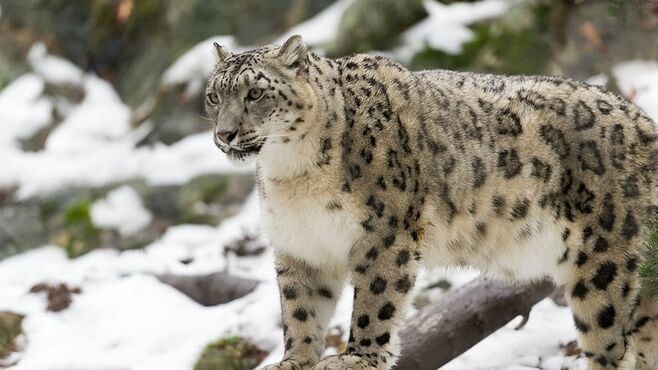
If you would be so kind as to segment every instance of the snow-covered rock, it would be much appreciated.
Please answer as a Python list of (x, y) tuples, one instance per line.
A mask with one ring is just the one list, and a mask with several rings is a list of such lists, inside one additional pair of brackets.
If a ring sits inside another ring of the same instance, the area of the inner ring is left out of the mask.
[(148, 226), (152, 219), (152, 215), (143, 205), (139, 194), (132, 188), (128, 186), (122, 186), (107, 194), (106, 198), (95, 201), (91, 206), (90, 213), (92, 221), (97, 227), (107, 229), (117, 229), (121, 235), (126, 236), (133, 235)]
[(473, 32), (466, 26), (479, 21), (503, 15), (510, 5), (511, 1), (507, 0), (485, 0), (473, 3), (458, 3), (447, 5), (431, 0), (425, 0), (424, 5), (429, 16), (403, 33), (401, 46), (393, 50), (393, 55), (398, 59), (404, 62), (410, 61), (413, 56), (427, 46), (453, 54), (457, 54), (461, 52), (463, 44), (473, 39)]
[(46, 46), (42, 43), (36, 43), (31, 48), (27, 55), (27, 59), (33, 70), (49, 83), (56, 85), (72, 85), (77, 86), (81, 84), (84, 76), (84, 72), (78, 66), (63, 58), (56, 56), (47, 53)]
[(234, 38), (231, 36), (215, 36), (200, 42), (176, 60), (164, 73), (162, 79), (162, 84), (165, 88), (181, 84), (188, 84), (187, 91), (190, 93), (198, 92), (203, 86), (204, 81), (208, 77), (216, 63), (216, 57), (214, 45), (212, 44), (216, 42), (234, 52), (239, 51), (236, 47)]
[(658, 123), (658, 61), (635, 60), (618, 64), (613, 67), (612, 72), (623, 95), (628, 98), (642, 108), (654, 121)]
[(340, 22), (345, 11), (355, 0), (339, 0), (310, 19), (295, 26), (275, 40), (273, 44), (283, 44), (291, 35), (300, 34), (308, 45), (320, 47), (325, 44), (333, 40), (338, 32)]
[(24, 139), (28, 138), (47, 125), (51, 122), (53, 105), (50, 100), (42, 96), (45, 85), (44, 79), (36, 74), (28, 73), (20, 77), (13, 81), (0, 92), (0, 147), (15, 146), (18, 139)]

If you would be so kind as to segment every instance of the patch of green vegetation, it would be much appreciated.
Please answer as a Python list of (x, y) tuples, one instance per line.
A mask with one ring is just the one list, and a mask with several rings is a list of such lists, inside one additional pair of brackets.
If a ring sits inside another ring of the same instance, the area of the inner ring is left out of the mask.
[[(481, 23), (473, 27), (474, 35), (472, 40), (463, 45), (462, 53), (455, 55), (449, 54), (435, 49), (427, 48), (416, 55), (411, 62), (411, 69), (424, 69), (441, 68), (459, 70), (467, 70), (481, 72), (515, 74), (539, 74), (543, 73), (550, 58), (551, 48), (548, 27), (550, 12), (550, 7), (542, 2), (535, 2), (533, 6), (521, 5), (526, 8), (515, 9), (510, 12), (509, 18)], [(512, 19), (525, 19), (515, 23)]]
[(196, 364), (193, 370), (250, 370), (254, 368), (266, 357), (267, 353), (257, 347), (252, 343), (246, 339), (239, 337), (227, 337), (207, 345)]
[(15, 342), (16, 338), (23, 333), (22, 325), (23, 315), (22, 315), (7, 311), (0, 311), (0, 359), (5, 358), (17, 350), (17, 346)]
[(640, 274), (644, 279), (644, 285), (654, 296), (658, 298), (658, 217), (649, 224), (650, 233), (646, 243), (648, 250), (648, 254), (646, 260), (640, 269)]
[(57, 237), (58, 243), (64, 247), (69, 257), (72, 258), (80, 256), (94, 249), (100, 245), (101, 237), (100, 230), (95, 227), (91, 219), (90, 210), (92, 202), (89, 198), (72, 204), (64, 211), (64, 229), (61, 234)]

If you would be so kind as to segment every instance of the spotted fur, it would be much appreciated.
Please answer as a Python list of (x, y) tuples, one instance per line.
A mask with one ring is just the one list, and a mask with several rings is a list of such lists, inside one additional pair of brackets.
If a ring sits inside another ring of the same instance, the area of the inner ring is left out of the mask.
[[(217, 120), (217, 145), (234, 161), (256, 160), (264, 226), (275, 250), (286, 351), (283, 361), (266, 369), (390, 369), (398, 352), (397, 334), (420, 266), (472, 266), (496, 277), (513, 280), (529, 280), (549, 276), (566, 289), (580, 343), (592, 369), (655, 369), (658, 303), (641, 293), (637, 267), (642, 260), (643, 225), (649, 206), (657, 204), (658, 140), (653, 122), (635, 105), (598, 87), (556, 77), (506, 77), (439, 70), (412, 72), (380, 56), (359, 55), (333, 60), (310, 53), (298, 35), (280, 47), (272, 46), (233, 55), (218, 46), (219, 61), (208, 85), (208, 113)], [(347, 277), (355, 285), (352, 323), (347, 352), (321, 360), (324, 331)]]

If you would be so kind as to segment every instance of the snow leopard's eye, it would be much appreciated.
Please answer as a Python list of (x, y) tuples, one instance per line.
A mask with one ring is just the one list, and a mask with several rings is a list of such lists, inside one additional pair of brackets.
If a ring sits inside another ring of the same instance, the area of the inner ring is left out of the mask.
[(259, 88), (253, 88), (249, 90), (247, 98), (248, 98), (248, 100), (254, 101), (258, 100), (262, 97), (263, 93), (263, 89)]
[(206, 96), (206, 101), (207, 101), (209, 105), (215, 105), (219, 104), (219, 98), (218, 94), (213, 92), (214, 93), (208, 93)]

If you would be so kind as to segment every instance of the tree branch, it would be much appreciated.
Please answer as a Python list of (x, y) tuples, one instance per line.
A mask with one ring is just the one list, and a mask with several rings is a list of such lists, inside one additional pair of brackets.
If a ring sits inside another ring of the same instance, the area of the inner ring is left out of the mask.
[(530, 285), (506, 286), (481, 277), (466, 285), (446, 294), (441, 300), (420, 310), (415, 316), (408, 320), (401, 333), (402, 353), (395, 370), (435, 370), (450, 361), (476, 344), (517, 316), (527, 314), (534, 305), (553, 291), (554, 287), (550, 282), (544, 281)]

